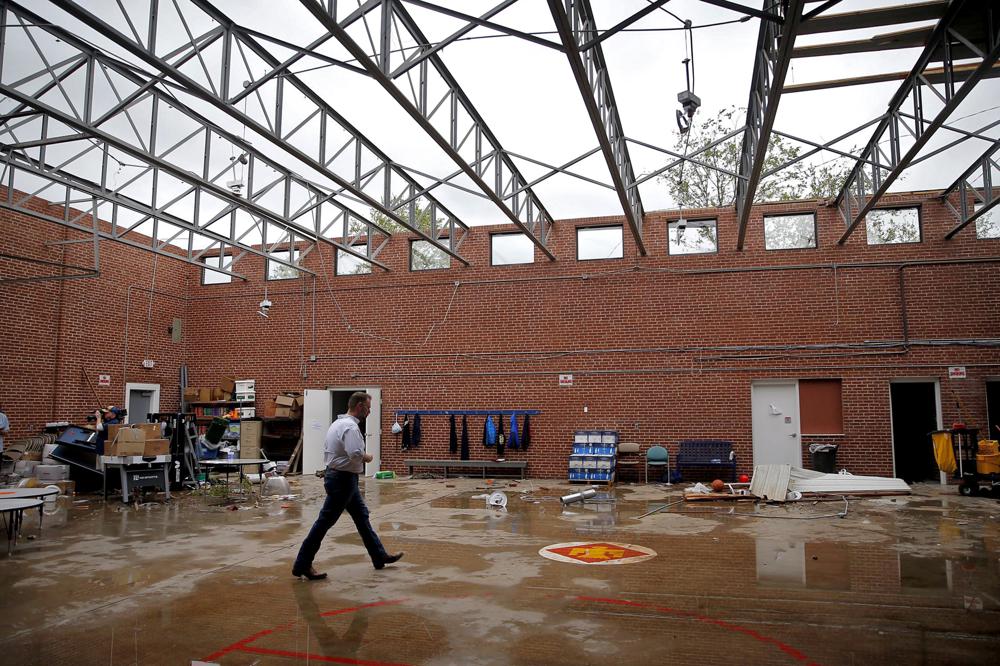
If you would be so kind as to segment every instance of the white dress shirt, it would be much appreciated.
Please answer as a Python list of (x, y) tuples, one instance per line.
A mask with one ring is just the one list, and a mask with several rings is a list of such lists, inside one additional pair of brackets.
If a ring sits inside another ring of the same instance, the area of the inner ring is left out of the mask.
[(324, 451), (324, 458), (327, 468), (337, 470), (362, 474), (364, 470), (365, 441), (359, 427), (359, 419), (349, 414), (341, 414), (331, 425), (326, 435)]

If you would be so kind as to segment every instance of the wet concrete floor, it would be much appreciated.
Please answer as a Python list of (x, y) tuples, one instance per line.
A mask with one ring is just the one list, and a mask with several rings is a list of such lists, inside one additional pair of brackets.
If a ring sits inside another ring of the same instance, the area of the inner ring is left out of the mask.
[[(639, 515), (680, 498), (677, 487), (622, 485), (591, 503), (562, 506), (557, 497), (580, 487), (552, 481), (485, 482), (475, 479), (366, 481), (364, 491), (375, 527), (390, 551), (405, 550), (402, 562), (374, 571), (347, 516), (328, 535), (315, 564), (331, 578), (308, 583), (290, 576), (292, 558), (320, 508), (323, 492), (320, 478), (291, 480), (296, 498), (238, 503), (235, 512), (201, 495), (175, 493), (174, 500), (134, 506), (87, 496), (46, 504), (40, 533), (37, 512), (26, 513), (23, 534), (12, 557), (0, 554), (0, 664), (284, 664), (299, 663), (463, 665), (470, 664), (691, 664), (709, 661), (748, 664), (997, 663), (1000, 652), (1000, 501), (959, 496), (954, 487), (916, 485), (914, 496), (853, 501), (842, 518), (843, 501), (755, 507), (752, 503), (681, 503), (641, 519)], [(551, 544), (580, 542), (636, 545), (653, 550), (657, 556), (633, 564), (583, 565), (543, 558), (538, 551)], [(499, 489), (508, 495), (506, 511), (488, 508), (483, 494)]]

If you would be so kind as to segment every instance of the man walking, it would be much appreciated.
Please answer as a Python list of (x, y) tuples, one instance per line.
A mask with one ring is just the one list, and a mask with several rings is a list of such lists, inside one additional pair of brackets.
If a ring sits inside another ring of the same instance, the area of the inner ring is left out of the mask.
[(358, 425), (370, 412), (370, 396), (363, 392), (354, 392), (348, 400), (348, 412), (339, 416), (330, 427), (326, 436), (324, 456), (326, 464), (324, 483), (327, 497), (317, 519), (300, 548), (292, 570), (293, 575), (313, 580), (327, 578), (327, 573), (317, 573), (311, 565), (326, 534), (346, 509), (353, 520), (375, 568), (379, 570), (403, 557), (403, 552), (389, 555), (369, 522), (369, 511), (359, 492), (358, 477), (363, 471), (364, 464), (373, 460), (372, 455), (365, 452), (365, 442)]

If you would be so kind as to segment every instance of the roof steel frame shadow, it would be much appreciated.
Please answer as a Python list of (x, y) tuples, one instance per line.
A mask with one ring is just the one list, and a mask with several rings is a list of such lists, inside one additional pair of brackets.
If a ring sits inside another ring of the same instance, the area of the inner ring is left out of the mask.
[[(974, 0), (952, 0), (911, 72), (889, 103), (888, 112), (863, 151), (835, 201), (847, 228), (837, 244), (844, 244), (869, 211), (875, 207), (891, 185), (912, 162), (920, 150), (981, 79), (992, 69), (1000, 54), (1000, 10), (993, 3)], [(978, 55), (981, 61), (964, 79), (959, 87), (954, 71), (957, 67), (952, 47), (955, 40)], [(923, 95), (925, 90), (932, 91), (943, 103), (943, 107), (930, 121), (924, 117)], [(927, 77), (930, 62), (943, 61), (944, 79), (943, 94), (937, 91)], [(902, 106), (909, 101), (913, 108), (911, 125), (901, 113)], [(914, 142), (904, 154), (902, 143), (904, 130), (910, 134)], [(880, 145), (884, 141), (888, 143), (888, 152)], [(983, 34), (973, 34), (968, 30), (979, 30)], [(871, 163), (870, 171), (865, 169), (866, 163)]]
[(752, 206), (760, 180), (769, 142), (804, 5), (806, 0), (783, 0), (773, 3), (769, 8), (766, 2), (764, 11), (780, 21), (766, 20), (761, 21), (747, 109), (746, 129), (740, 154), (739, 173), (736, 183), (735, 207), (738, 224), (736, 250), (743, 250), (747, 226)]
[[(941, 197), (945, 204), (955, 215), (960, 222), (945, 235), (945, 239), (950, 239), (967, 226), (1000, 204), (1000, 183), (994, 185), (994, 174), (1000, 175), (1000, 163), (995, 159), (1000, 147), (1000, 139), (997, 139), (951, 186), (944, 191)], [(951, 195), (957, 193), (958, 209), (951, 203)], [(982, 182), (977, 186), (972, 181), (977, 173)]]
[(640, 255), (645, 256), (647, 252), (642, 233), (644, 211), (628, 149), (628, 142), (622, 127), (611, 84), (609, 73), (598, 38), (598, 30), (589, 0), (548, 0), (550, 9), (587, 111), (596, 134), (616, 192)]
[[(363, 134), (349, 123), (298, 77), (281, 69), (281, 64), (250, 32), (241, 28), (206, 0), (191, 0), (194, 9), (203, 13), (199, 16), (187, 16), (175, 5), (188, 36), (188, 44), (169, 53), (161, 53), (157, 45), (159, 18), (157, 2), (152, 3), (141, 27), (147, 31), (145, 42), (135, 28), (132, 16), (122, 15), (133, 31), (128, 35), (71, 0), (50, 0), (57, 6), (180, 84), (184, 91), (211, 104), (338, 185), (334, 195), (346, 193), (466, 265), (468, 261), (457, 252), (467, 233), (467, 226), (445, 206), (429, 195), (412, 196), (423, 188)], [(254, 94), (238, 98), (244, 104), (252, 97), (261, 110), (263, 122), (238, 109), (231, 95), (232, 74), (237, 71), (249, 71), (247, 52), (272, 68), (263, 77), (265, 84), (257, 83)], [(285, 86), (290, 86), (310, 108), (304, 119), (293, 127), (286, 127), (283, 116)], [(218, 26), (197, 37), (191, 33), (189, 26), (196, 23), (194, 19), (209, 20)], [(319, 126), (320, 141), (295, 145), (306, 138), (302, 127), (314, 122)], [(342, 155), (354, 155), (350, 174), (334, 171), (333, 162)], [(215, 43), (222, 47), (211, 67), (202, 54)], [(349, 137), (341, 147), (328, 145), (334, 133)], [(429, 229), (421, 229), (420, 214), (430, 215)], [(107, 3), (100, 6), (107, 11), (123, 10), (123, 6)], [(262, 87), (273, 93), (270, 100), (261, 95)], [(208, 83), (199, 83), (194, 74)], [(374, 161), (374, 168), (363, 166)], [(187, 66), (192, 75), (181, 70)]]
[[(335, 2), (325, 7), (313, 0), (300, 0), (316, 19), (364, 68), (367, 72), (397, 103), (510, 221), (520, 228), (550, 260), (556, 258), (546, 243), (553, 219), (537, 196), (526, 186), (527, 182), (435, 51), (414, 64), (419, 73), (415, 83), (409, 74), (409, 68), (394, 68), (392, 42), (428, 45), (426, 37), (401, 3), (396, 0), (385, 0), (377, 6), (382, 11), (376, 24), (377, 34), (373, 39), (377, 62), (348, 33), (344, 25), (337, 22)], [(447, 112), (448, 137), (444, 136), (430, 120), (438, 111)], [(395, 81), (405, 73), (415, 99), (411, 99)], [(431, 88), (445, 90), (440, 100), (428, 99)], [(414, 45), (415, 53), (421, 53), (422, 47)]]

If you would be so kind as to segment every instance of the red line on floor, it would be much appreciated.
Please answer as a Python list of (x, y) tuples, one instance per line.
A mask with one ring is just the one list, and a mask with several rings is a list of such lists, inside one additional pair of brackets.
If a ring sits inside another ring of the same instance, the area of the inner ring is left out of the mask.
[(578, 596), (577, 600), (628, 606), (649, 609), (664, 613), (693, 618), (698, 621), (714, 625), (727, 630), (744, 634), (761, 642), (773, 645), (796, 660), (808, 662), (808, 666), (819, 666), (816, 662), (811, 661), (809, 657), (797, 649), (769, 636), (764, 635), (757, 631), (738, 625), (688, 611), (639, 602), (619, 599)]
[(201, 661), (212, 662), (221, 657), (232, 652), (240, 649), (245, 645), (263, 636), (273, 633), (273, 630), (267, 629), (240, 640), (210, 655), (203, 658)]
[[(249, 644), (261, 637), (280, 631), (286, 630), (296, 623), (292, 621), (270, 629), (263, 630), (233, 643), (202, 659), (202, 661), (210, 662), (234, 651), (248, 651), (257, 650), (263, 648), (250, 648)], [(361, 609), (402, 603), (408, 599), (401, 599), (381, 601), (354, 607), (325, 612), (320, 615), (323, 617), (332, 616), (344, 613), (356, 611)], [(366, 662), (355, 660), (339, 663), (362, 664), (370, 664), (382, 666), (383, 662)], [(314, 655), (310, 655), (310, 659), (321, 659), (321, 657)], [(322, 658), (328, 660), (333, 660), (338, 658)]]
[(404, 598), (403, 599), (391, 600), (375, 602), (354, 607), (347, 608), (324, 612), (319, 615), (322, 617), (328, 617), (351, 612), (363, 609), (382, 606), (399, 604), (408, 600)]
[(411, 665), (394, 662), (387, 662), (357, 659), (344, 657), (333, 657), (309, 653), (245, 646), (237, 648), (243, 652), (258, 654), (298, 658), (308, 661), (319, 661), (332, 663), (356, 665), (357, 666), (409, 666)]

